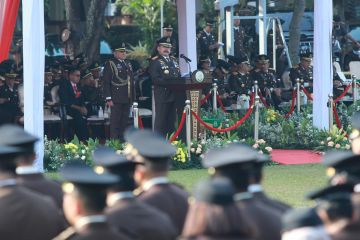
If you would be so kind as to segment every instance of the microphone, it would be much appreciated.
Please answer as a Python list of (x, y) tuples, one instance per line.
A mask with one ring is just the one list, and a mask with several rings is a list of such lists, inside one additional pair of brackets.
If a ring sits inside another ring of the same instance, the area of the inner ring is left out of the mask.
[(192, 60), (187, 57), (183, 54), (180, 54), (180, 58), (182, 58), (187, 62), (191, 62)]

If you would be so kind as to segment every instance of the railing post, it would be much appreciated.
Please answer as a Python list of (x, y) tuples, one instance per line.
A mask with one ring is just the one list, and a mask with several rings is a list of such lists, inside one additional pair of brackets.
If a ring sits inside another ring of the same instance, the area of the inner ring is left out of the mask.
[(217, 110), (217, 88), (218, 88), (216, 83), (214, 83), (212, 84), (213, 88), (212, 90), (213, 92), (213, 111), (216, 112)]
[(254, 89), (255, 93), (255, 103), (254, 101), (255, 107), (255, 114), (254, 131), (254, 139), (257, 140), (259, 139), (259, 102), (260, 98), (258, 94), (258, 83), (257, 81), (253, 82), (255, 83)]
[(185, 103), (186, 122), (186, 139), (188, 154), (189, 161), (191, 161), (191, 127), (191, 104), (190, 100), (186, 100)]
[(329, 130), (331, 130), (333, 125), (333, 109), (334, 105), (333, 98), (332, 94), (329, 94), (328, 106), (329, 108)]
[(135, 102), (133, 104), (133, 120), (134, 126), (135, 128), (139, 128), (139, 113), (138, 104), (139, 103)]
[(354, 74), (352, 77), (352, 81), (353, 97), (353, 101), (355, 104), (358, 99), (358, 90), (356, 81), (356, 77)]
[(300, 89), (300, 80), (298, 77), (296, 80), (296, 86), (297, 96), (296, 100), (297, 108), (297, 113), (300, 113), (301, 106), (301, 102)]

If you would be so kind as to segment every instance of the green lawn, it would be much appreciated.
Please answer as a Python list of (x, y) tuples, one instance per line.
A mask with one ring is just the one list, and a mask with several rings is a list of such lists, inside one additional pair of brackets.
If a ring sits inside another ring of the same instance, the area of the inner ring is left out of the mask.
[[(296, 207), (307, 206), (311, 205), (312, 202), (304, 200), (304, 194), (309, 191), (324, 186), (326, 183), (325, 170), (324, 166), (317, 164), (307, 164), (305, 165), (279, 165), (267, 166), (265, 169), (265, 178), (263, 183), (266, 191), (271, 197), (278, 199)], [(191, 192), (193, 187), (196, 182), (208, 176), (207, 170), (200, 170), (185, 170), (171, 171), (170, 176), (171, 180), (185, 187), (189, 191)], [(46, 173), (51, 178), (58, 179), (58, 173)]]
[[(265, 178), (263, 183), (266, 191), (271, 197), (278, 199), (296, 207), (307, 206), (311, 205), (313, 203), (304, 200), (304, 194), (309, 191), (324, 186), (326, 183), (325, 170), (324, 166), (317, 164), (307, 164), (305, 165), (279, 165), (269, 166), (265, 168)], [(193, 185), (202, 178), (206, 178), (208, 174), (206, 170), (183, 170), (179, 171), (172, 171), (170, 175), (171, 180), (184, 186), (187, 190), (192, 191)]]

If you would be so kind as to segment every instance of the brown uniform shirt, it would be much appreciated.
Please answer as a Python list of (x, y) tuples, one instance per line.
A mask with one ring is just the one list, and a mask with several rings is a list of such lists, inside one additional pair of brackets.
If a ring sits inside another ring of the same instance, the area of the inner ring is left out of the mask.
[(29, 190), (21, 186), (13, 185), (13, 186), (0, 187), (0, 233), (1, 239), (16, 240), (27, 240), (31, 239), (42, 240), (50, 240), (63, 230), (63, 220), (60, 215), (58, 209), (53, 201), (49, 198)]
[(172, 223), (170, 219), (166, 214), (161, 212), (147, 204), (141, 202), (137, 199), (133, 198), (126, 198), (122, 199), (119, 199), (109, 207), (107, 208), (106, 213), (109, 223), (117, 229), (118, 229), (122, 232), (128, 232), (135, 235), (136, 239), (143, 240), (170, 240), (176, 238), (176, 230)]
[(17, 176), (17, 180), (20, 185), (25, 187), (26, 188), (31, 190), (49, 197), (53, 199), (59, 209), (62, 209), (62, 205), (63, 195), (61, 187), (61, 185), (57, 182), (46, 179), (43, 174), (39, 173), (35, 173), (31, 174), (18, 174)]
[(164, 184), (158, 184), (154, 185), (147, 190), (141, 193), (138, 197), (142, 202), (146, 203), (167, 214), (176, 228), (177, 232), (179, 236), (183, 228), (188, 208), (188, 199), (189, 195), (183, 190), (179, 187), (173, 184), (166, 183)]

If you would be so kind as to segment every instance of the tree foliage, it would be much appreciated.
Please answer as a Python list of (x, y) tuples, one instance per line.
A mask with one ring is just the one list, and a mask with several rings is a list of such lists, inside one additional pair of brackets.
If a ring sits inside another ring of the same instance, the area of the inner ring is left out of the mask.
[[(159, 38), (161, 34), (160, 23), (160, 4), (162, 0), (118, 0), (115, 4), (122, 6), (122, 9), (126, 8), (126, 12), (133, 14), (135, 23), (139, 26), (144, 35), (144, 42), (147, 46), (152, 47), (155, 41)], [(176, 10), (176, 6), (170, 2), (164, 0), (164, 21), (170, 23), (175, 26), (177, 26)]]

